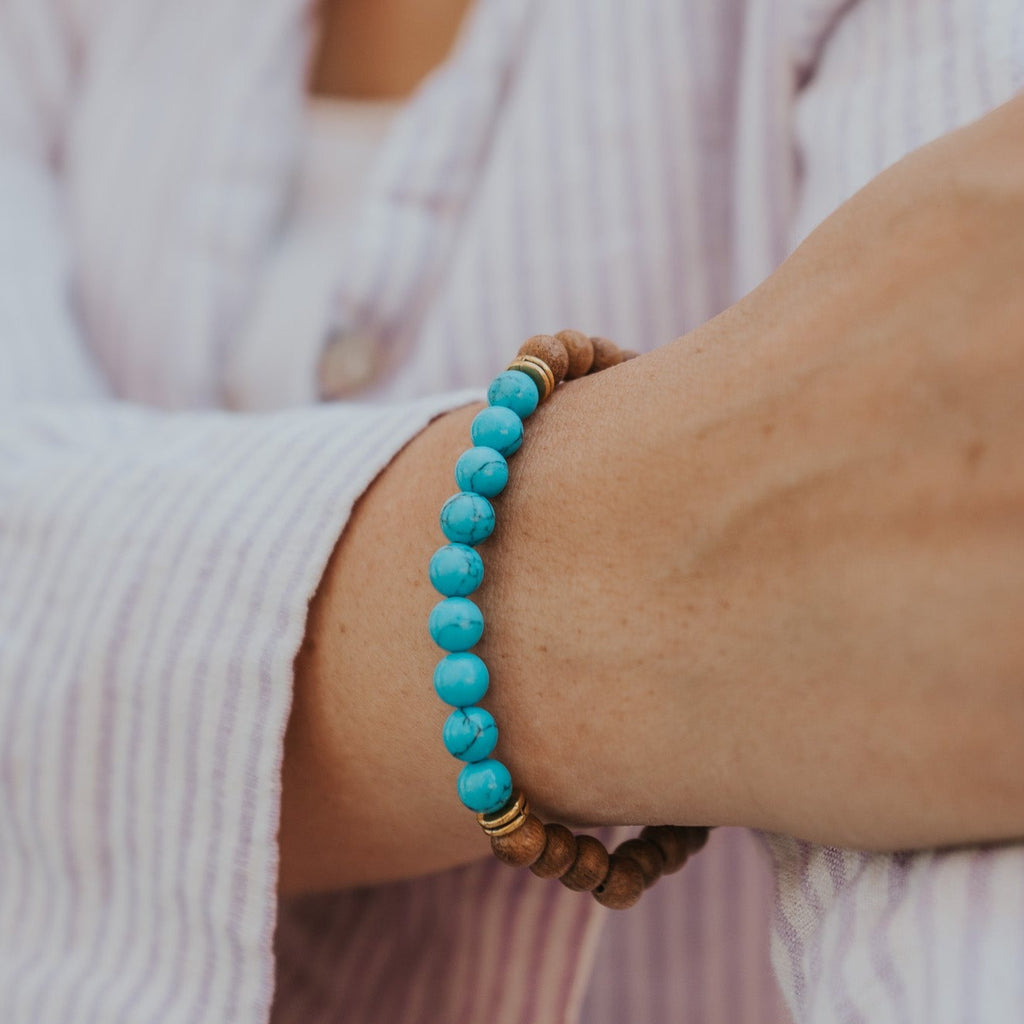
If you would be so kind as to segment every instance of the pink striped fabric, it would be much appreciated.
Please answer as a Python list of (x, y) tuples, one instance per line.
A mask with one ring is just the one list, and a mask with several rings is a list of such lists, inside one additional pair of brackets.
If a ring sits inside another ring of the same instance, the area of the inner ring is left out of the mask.
[(773, 959), (790, 1014), (799, 1022), (1005, 1021), (1024, 1018), (1024, 856), (1019, 848), (874, 858), (771, 839), (729, 829), (637, 915), (611, 919), (592, 902), (487, 862), (430, 879), (278, 905), (274, 894), (281, 745), (306, 604), (352, 504), (394, 452), (436, 413), (466, 401), (525, 335), (571, 323), (646, 350), (705, 320), (765, 275), (813, 225), (888, 162), (1011, 96), (1024, 77), (1024, 6), (1016, 0), (634, 0), (477, 0), (453, 57), (412, 99), (381, 154), (338, 266), (335, 299), (312, 334), (281, 339), (308, 366), (328, 336), (372, 335), (387, 368), (361, 402), (312, 409), (319, 382), (306, 381), (302, 408), (264, 412), (273, 380), (249, 392), (237, 367), (259, 365), (259, 352), (242, 351), (246, 313), (286, 210), (310, 34), (309, 0), (0, 0), (0, 901), (0, 1022), (307, 1022), (489, 1024), (669, 1022), (780, 1024), (788, 1015), (767, 972), (768, 919), (774, 897)]
[(601, 1024), (629, 1021), (660, 1022), (756, 1022), (760, 1024), (786, 1024), (790, 1018), (765, 956), (764, 939), (770, 928), (773, 881), (771, 862), (758, 835), (739, 829), (720, 829), (713, 832), (707, 848), (679, 875), (628, 914), (610, 915), (603, 932), (581, 1020)]

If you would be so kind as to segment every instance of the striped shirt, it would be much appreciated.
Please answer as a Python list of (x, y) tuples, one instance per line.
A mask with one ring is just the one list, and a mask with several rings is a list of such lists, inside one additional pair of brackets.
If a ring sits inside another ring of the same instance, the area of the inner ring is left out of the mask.
[[(477, 0), (450, 60), (416, 93), (390, 134), (336, 261), (336, 284), (313, 329), (262, 352), (245, 322), (287, 207), (310, 39), (310, 0), (0, 0), (0, 1020), (7, 1024), (178, 1022), (509, 1024), (661, 1022), (1003, 1022), (1024, 1018), (1024, 853), (1017, 847), (894, 856), (857, 854), (723, 829), (696, 862), (633, 914), (609, 916), (591, 901), (488, 862), (416, 881), (278, 904), (276, 839), (283, 737), (307, 603), (354, 502), (393, 454), (435, 415), (473, 396), (524, 336), (572, 324), (646, 350), (702, 322), (763, 278), (816, 223), (891, 161), (1007, 99), (1024, 81), (1024, 5), (1016, 0)], [(318, 405), (317, 356), (323, 345), (372, 338), (381, 371), (359, 401)], [(769, 932), (784, 1008), (767, 968)]]

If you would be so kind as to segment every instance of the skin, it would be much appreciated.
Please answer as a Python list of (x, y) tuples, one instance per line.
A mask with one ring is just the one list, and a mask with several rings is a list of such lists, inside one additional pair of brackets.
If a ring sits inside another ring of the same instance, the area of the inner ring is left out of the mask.
[[(499, 509), (499, 532), (481, 548), (489, 574), (478, 596), (488, 627), (478, 650), (492, 669), (492, 690), (485, 702), (502, 728), (498, 752), (543, 816), (570, 822), (743, 824), (839, 845), (888, 849), (1011, 838), (1024, 834), (1024, 446), (1024, 101), (1024, 96), (898, 163), (837, 211), (756, 291), (703, 327), (641, 358), (569, 385), (532, 417)], [(397, 456), (361, 499), (324, 575), (297, 663), (295, 702), (286, 740), (280, 879), (285, 894), (414, 876), (488, 855), (486, 840), (452, 792), (457, 768), (438, 739), (446, 713), (428, 683), (439, 653), (423, 625), (435, 600), (424, 569), (440, 538), (435, 521), (475, 408), (440, 417)]]
[(471, 0), (336, 0), (321, 4), (319, 47), (314, 59), (310, 87), (314, 93), (365, 99), (395, 99), (408, 95), (449, 53)]

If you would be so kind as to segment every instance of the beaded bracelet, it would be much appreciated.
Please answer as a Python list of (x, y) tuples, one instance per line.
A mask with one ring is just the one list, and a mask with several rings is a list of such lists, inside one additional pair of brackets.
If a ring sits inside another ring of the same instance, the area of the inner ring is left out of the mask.
[(470, 650), (481, 638), (484, 626), (482, 612), (469, 597), (483, 582), (484, 565), (475, 547), (492, 534), (496, 517), (490, 500), (500, 494), (508, 481), (507, 459), (521, 447), (524, 422), (562, 381), (604, 369), (635, 356), (606, 340), (567, 330), (554, 336), (538, 335), (528, 339), (506, 371), (497, 376), (488, 389), (488, 407), (478, 413), (471, 425), (472, 446), (460, 456), (454, 470), (459, 492), (445, 502), (440, 513), (441, 528), (449, 542), (432, 556), (429, 572), (432, 584), (443, 597), (430, 613), (429, 628), (433, 640), (448, 653), (434, 669), (434, 687), (441, 699), (455, 708), (444, 725), (443, 740), (449, 752), (466, 763), (457, 780), (461, 802), (475, 812), (497, 858), (513, 866), (527, 866), (540, 878), (558, 878), (569, 890), (590, 891), (603, 906), (619, 910), (631, 906), (661, 875), (679, 869), (708, 839), (707, 827), (650, 826), (609, 853), (599, 840), (587, 834), (575, 835), (562, 824), (542, 823), (530, 810), (524, 794), (514, 788), (509, 770), (491, 755), (499, 735), (492, 715), (478, 704), (490, 686), (487, 665)]

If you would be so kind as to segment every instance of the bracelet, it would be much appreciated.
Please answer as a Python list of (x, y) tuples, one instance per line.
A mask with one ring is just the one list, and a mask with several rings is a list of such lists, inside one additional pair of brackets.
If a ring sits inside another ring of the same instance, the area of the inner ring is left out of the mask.
[(678, 870), (707, 840), (709, 828), (669, 825), (644, 827), (639, 837), (623, 842), (611, 854), (595, 836), (574, 834), (562, 824), (543, 823), (531, 812), (523, 792), (514, 789), (509, 769), (491, 755), (499, 735), (493, 716), (478, 704), (489, 688), (487, 664), (470, 650), (481, 638), (484, 626), (481, 610), (469, 597), (483, 583), (484, 565), (475, 547), (490, 536), (496, 523), (492, 499), (500, 494), (508, 481), (508, 460), (523, 444), (523, 421), (566, 380), (604, 369), (636, 356), (603, 338), (593, 338), (569, 329), (554, 336), (538, 335), (527, 340), (508, 369), (495, 378), (488, 390), (488, 407), (478, 412), (471, 425), (472, 446), (456, 462), (455, 479), (460, 490), (442, 505), (439, 525), (449, 543), (438, 549), (430, 560), (430, 581), (443, 598), (431, 611), (428, 628), (433, 639), (448, 654), (437, 664), (432, 681), (439, 698), (455, 708), (444, 725), (443, 740), (450, 754), (465, 762), (458, 779), (458, 794), (489, 837), (493, 853), (507, 865), (526, 866), (540, 878), (558, 878), (569, 890), (590, 891), (601, 905), (617, 910), (632, 906), (661, 875)]

